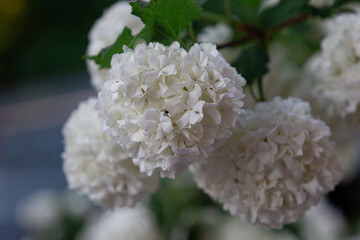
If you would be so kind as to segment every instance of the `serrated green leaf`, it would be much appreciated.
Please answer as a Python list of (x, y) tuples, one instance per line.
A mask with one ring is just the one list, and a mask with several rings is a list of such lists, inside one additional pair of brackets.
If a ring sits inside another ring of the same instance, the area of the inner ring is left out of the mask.
[(266, 49), (258, 45), (253, 45), (243, 51), (234, 65), (239, 73), (246, 79), (247, 85), (251, 85), (255, 80), (262, 79), (263, 75), (267, 73), (268, 69), (267, 65), (269, 61), (269, 57)]
[(111, 59), (113, 54), (123, 52), (123, 46), (125, 45), (130, 48), (133, 48), (141, 39), (147, 41), (145, 42), (154, 41), (167, 45), (175, 40), (180, 41), (180, 34), (184, 29), (188, 27), (189, 23), (200, 17), (202, 9), (196, 2), (196, 0), (173, 0), (169, 1), (165, 0), (152, 0), (151, 3), (145, 3), (141, 1), (130, 3), (132, 7), (132, 14), (141, 18), (145, 26), (141, 32), (137, 36), (132, 36), (130, 29), (126, 28), (122, 32), (117, 39), (114, 44), (106, 48), (102, 49), (100, 53), (96, 56), (91, 56), (86, 58), (93, 60), (98, 64), (100, 68), (110, 68)]
[(188, 27), (189, 23), (199, 18), (201, 13), (202, 9), (196, 2), (196, 0), (152, 0), (149, 6), (144, 7), (138, 2), (130, 3), (132, 7), (132, 14), (140, 17), (144, 24), (155, 32), (154, 36), (160, 35), (161, 38), (166, 38), (179, 41), (180, 39), (180, 34), (184, 29)]
[(135, 2), (139, 4), (141, 8), (141, 9), (145, 7), (149, 7), (150, 6), (150, 2), (145, 2), (141, 0), (136, 0)]
[(146, 30), (141, 32), (141, 33), (136, 36), (132, 36), (131, 31), (130, 29), (126, 27), (123, 31), (118, 37), (114, 44), (106, 48), (102, 49), (98, 55), (96, 56), (91, 56), (87, 58), (93, 60), (99, 65), (100, 69), (106, 68), (110, 68), (110, 64), (112, 56), (117, 53), (122, 53), (123, 51), (123, 46), (125, 45), (131, 48), (133, 48), (136, 44), (136, 43), (142, 39), (146, 40), (150, 38), (151, 37), (151, 33), (146, 31)]
[(306, 6), (307, 1), (305, 0), (281, 0), (278, 4), (272, 7), (270, 7), (261, 12), (260, 16), (261, 20), (262, 26), (264, 29), (268, 29), (285, 21), (289, 19), (302, 11)]

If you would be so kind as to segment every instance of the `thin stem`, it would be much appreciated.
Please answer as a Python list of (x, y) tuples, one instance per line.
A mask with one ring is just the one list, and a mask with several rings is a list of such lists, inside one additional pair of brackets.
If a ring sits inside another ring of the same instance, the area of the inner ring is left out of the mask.
[(230, 0), (224, 0), (224, 9), (228, 20), (230, 21), (232, 20), (232, 16), (231, 7)]
[(256, 35), (250, 34), (246, 36), (235, 40), (228, 43), (222, 44), (217, 46), (218, 49), (220, 49), (233, 46), (239, 45), (247, 42), (251, 40), (256, 38)]
[(246, 85), (249, 87), (250, 93), (252, 97), (255, 101), (255, 102), (259, 102), (259, 100), (256, 96), (252, 86), (250, 83), (249, 85)]
[(263, 89), (262, 78), (259, 78), (257, 82), (258, 84), (259, 97), (259, 101), (266, 101), (266, 100)]
[[(257, 38), (261, 41), (265, 35), (263, 31), (255, 27), (253, 29), (258, 31), (253, 31), (251, 30), (251, 26), (245, 25), (247, 26), (246, 28), (240, 27), (246, 32), (248, 32), (248, 35), (246, 36), (218, 46), (218, 49), (234, 46), (246, 43), (252, 40)], [(301, 13), (269, 29), (269, 33), (272, 34), (283, 29), (284, 28), (294, 25), (308, 18), (311, 15)], [(251, 32), (249, 34), (249, 30), (250, 28)]]
[(196, 38), (194, 32), (192, 22), (190, 22), (189, 25), (189, 34), (192, 42), (195, 43), (196, 42)]
[(202, 18), (209, 21), (217, 23), (218, 22), (227, 22), (228, 20), (227, 18), (221, 15), (214, 13), (206, 11), (202, 11), (201, 15), (201, 19)]
[(279, 24), (271, 28), (270, 28), (269, 32), (272, 33), (276, 32), (280, 30), (289, 26), (295, 25), (296, 24), (306, 19), (311, 15), (308, 14), (300, 13), (282, 23)]

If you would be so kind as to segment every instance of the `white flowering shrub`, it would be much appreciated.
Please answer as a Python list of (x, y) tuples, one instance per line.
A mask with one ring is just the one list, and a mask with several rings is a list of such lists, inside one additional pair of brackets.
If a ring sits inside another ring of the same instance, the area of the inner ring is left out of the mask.
[(76, 190), (81, 194), (86, 194), (93, 202), (106, 208), (113, 208), (123, 206), (133, 206), (136, 202), (146, 200), (150, 194), (157, 190), (158, 184), (158, 178), (155, 176), (149, 177), (139, 171), (138, 167), (132, 164), (132, 160), (128, 155), (116, 142), (113, 138), (102, 131), (102, 123), (95, 110), (96, 100), (92, 98), (87, 101), (80, 103), (78, 109), (74, 111), (64, 126), (63, 132), (65, 143), (65, 150), (63, 154), (64, 162), (64, 171), (70, 188)]
[(111, 133), (140, 167), (141, 171), (151, 175), (155, 168), (160, 168), (161, 175), (174, 178), (176, 173), (201, 158), (209, 156), (216, 147), (231, 135), (231, 129), (234, 125), (237, 118), (241, 112), (243, 95), (242, 91), (245, 81), (224, 59), (212, 44), (196, 44), (187, 52), (180, 47), (179, 43), (175, 42), (168, 47), (158, 43), (138, 44), (133, 50), (126, 48), (123, 53), (113, 56), (110, 69), (111, 79), (100, 92), (97, 106), (100, 114)]
[[(155, 216), (156, 223), (148, 225), (147, 217), (140, 217), (139, 224), (130, 217), (109, 218), (103, 227), (95, 227), (85, 239), (153, 239), (150, 229), (161, 228), (155, 239), (194, 239), (198, 236), (219, 236), (211, 233), (203, 234), (203, 222), (198, 215), (204, 209), (214, 209), (214, 200), (236, 218), (270, 228), (281, 228), (287, 224), (294, 223), (336, 186), (342, 178), (341, 165), (356, 169), (356, 121), (350, 125), (331, 116), (338, 115), (356, 120), (360, 99), (358, 92), (360, 80), (359, 9), (352, 1), (316, 0), (225, 1), (203, 0), (138, 0), (131, 2), (118, 2), (106, 10), (90, 31), (86, 60), (92, 84), (97, 91), (97, 97), (84, 102), (72, 113), (63, 130), (65, 140), (64, 171), (70, 187), (87, 196), (95, 203), (109, 209), (129, 206), (150, 199), (148, 203)], [(267, 231), (254, 232), (254, 236), (271, 236), (275, 239), (301, 239), (312, 234), (299, 234), (302, 228), (291, 226), (294, 232), (283, 234), (271, 234)], [(224, 227), (221, 235), (235, 240), (240, 233), (227, 229), (244, 230)], [(324, 40), (318, 25), (327, 22)], [(323, 108), (334, 115), (325, 116)], [(355, 11), (339, 14), (344, 9)], [(137, 231), (138, 225), (143, 225), (142, 231)], [(316, 52), (320, 42), (322, 51)]]
[(247, 116), (240, 118), (241, 125), (220, 151), (209, 159), (209, 164), (199, 165), (193, 168), (196, 184), (212, 197), (221, 203), (226, 210), (242, 219), (271, 228), (281, 228), (284, 224), (293, 222), (299, 219), (308, 209), (317, 204), (323, 195), (332, 190), (342, 177), (341, 169), (332, 145), (328, 138), (331, 132), (324, 122), (314, 119), (310, 114), (310, 108), (307, 103), (295, 98), (284, 99), (276, 98), (270, 102), (257, 104), (254, 110), (247, 110)]

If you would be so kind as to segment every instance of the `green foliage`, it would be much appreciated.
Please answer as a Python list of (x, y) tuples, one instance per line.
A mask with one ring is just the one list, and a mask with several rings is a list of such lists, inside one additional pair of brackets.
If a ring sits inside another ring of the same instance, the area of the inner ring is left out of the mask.
[(162, 43), (166, 45), (174, 41), (178, 41), (181, 43), (180, 35), (189, 25), (193, 21), (199, 18), (201, 13), (202, 9), (196, 2), (196, 0), (173, 0), (169, 1), (165, 0), (152, 0), (150, 4), (139, 1), (131, 3), (132, 9), (132, 14), (140, 17), (145, 26), (141, 32), (135, 36), (132, 36), (130, 29), (126, 28), (122, 32), (117, 39), (114, 44), (106, 48), (102, 49), (100, 53), (96, 56), (91, 56), (87, 58), (94, 60), (102, 68), (110, 68), (111, 56), (116, 53), (122, 53), (124, 45), (132, 49), (141, 39), (147, 42), (154, 41)]
[[(225, 17), (224, 6), (224, 0), (207, 0), (202, 4), (202, 8), (204, 9), (204, 12), (218, 15), (222, 17)], [(198, 0), (198, 2), (202, 1), (203, 0)]]
[(295, 222), (297, 223), (288, 224), (284, 225), (282, 229), (281, 230), (275, 229), (272, 230), (273, 232), (278, 233), (288, 232), (291, 233), (299, 239), (304, 239), (303, 233), (304, 234), (302, 230), (299, 222)]
[(258, 13), (259, 11), (262, 0), (231, 0), (231, 5), (232, 13), (241, 21), (258, 25), (259, 23)]
[(289, 0), (281, 0), (278, 4), (272, 7), (270, 7), (261, 12), (260, 16), (261, 20), (261, 24), (264, 29), (268, 29), (285, 21), (289, 19), (299, 13), (301, 13), (306, 6), (306, 0), (295, 0), (297, 1)]
[(114, 44), (106, 48), (102, 49), (98, 55), (89, 57), (88, 58), (95, 61), (99, 66), (101, 68), (110, 68), (110, 65), (111, 59), (114, 54), (123, 52), (123, 46), (125, 45), (131, 48), (134, 47), (137, 42), (141, 39), (145, 39), (149, 38), (149, 34), (144, 34), (143, 32), (135, 37), (132, 36), (131, 31), (129, 28), (124, 28), (123, 32), (120, 34)]
[(201, 6), (205, 4), (208, 0), (196, 0), (196, 3)]
[(191, 216), (193, 222), (195, 219), (197, 210), (207, 206), (214, 206), (220, 209), (220, 207), (216, 206), (211, 199), (197, 188), (191, 178), (187, 173), (184, 173), (177, 177), (176, 181), (169, 179), (161, 179), (159, 190), (151, 196), (150, 207), (157, 217), (157, 220), (163, 231), (164, 239), (168, 239), (173, 229), (180, 226), (184, 228), (190, 227), (194, 223), (184, 221), (184, 215), (189, 212), (195, 214)]
[(246, 80), (248, 85), (251, 85), (255, 80), (262, 79), (263, 75), (267, 73), (268, 69), (267, 65), (269, 60), (268, 54), (265, 48), (256, 44), (251, 46), (244, 50), (238, 59), (234, 64), (238, 72), (242, 74), (242, 75)]
[[(183, 47), (188, 47), (192, 45), (194, 37), (183, 42), (180, 36), (189, 26), (195, 20), (200, 18), (202, 11), (201, 4), (207, 11), (209, 7), (211, 11), (203, 14), (217, 21), (224, 21), (231, 25), (235, 31), (235, 36), (240, 37), (250, 35), (250, 40), (256, 40), (266, 46), (269, 40), (280, 35), (274, 35), (273, 27), (288, 21), (302, 13), (309, 15), (314, 15), (324, 17), (330, 16), (334, 12), (339, 11), (344, 3), (353, 2), (350, 0), (337, 0), (333, 6), (322, 9), (317, 9), (308, 5), (308, 0), (282, 0), (277, 4), (260, 11), (262, 0), (232, 0), (226, 1), (210, 0), (152, 0), (149, 4), (138, 0), (129, 4), (132, 6), (132, 14), (140, 17), (145, 25), (144, 29), (136, 36), (132, 36), (130, 29), (125, 28), (114, 44), (104, 49), (96, 56), (87, 57), (93, 60), (102, 68), (110, 68), (111, 59), (113, 54), (123, 52), (123, 45), (133, 48), (141, 40), (148, 42), (153, 41), (159, 42), (167, 45), (174, 41), (179, 41)], [(264, 74), (268, 71), (267, 66), (269, 59), (266, 49), (257, 44), (244, 49), (235, 65), (239, 72), (243, 75), (250, 85), (257, 81), (261, 86), (261, 80)], [(283, 27), (294, 25), (303, 20), (294, 20)], [(305, 40), (301, 35), (296, 37)], [(260, 91), (260, 99), (262, 94)]]
[(166, 0), (153, 0), (147, 7), (143, 7), (138, 1), (131, 4), (132, 8), (132, 14), (140, 17), (143, 22), (146, 26), (147, 30), (154, 32), (154, 36), (166, 39), (175, 40), (180, 41), (180, 35), (185, 28), (193, 21), (199, 18), (201, 13), (202, 9), (196, 2), (196, 0), (174, 0), (170, 1)]

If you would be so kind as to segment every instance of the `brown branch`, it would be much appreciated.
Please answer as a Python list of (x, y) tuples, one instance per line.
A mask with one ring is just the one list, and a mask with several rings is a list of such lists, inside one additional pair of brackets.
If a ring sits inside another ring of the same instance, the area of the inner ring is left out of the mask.
[(284, 22), (277, 25), (271, 28), (270, 28), (269, 32), (272, 33), (276, 32), (280, 30), (289, 26), (290, 26), (294, 25), (306, 19), (311, 15), (307, 14), (301, 13), (289, 19)]
[[(264, 41), (265, 33), (264, 31), (255, 26), (252, 26), (246, 23), (241, 23), (238, 27), (248, 33), (248, 35), (244, 37), (240, 38), (224, 44), (218, 45), (217, 48), (220, 49), (233, 46), (239, 45), (245, 43), (249, 41), (257, 38), (261, 41), (263, 42)], [(308, 18), (310, 15), (302, 13), (299, 14), (269, 29), (269, 33), (271, 34), (283, 29), (284, 28), (294, 25)]]
[(222, 44), (217, 46), (217, 49), (220, 49), (233, 46), (239, 45), (247, 42), (251, 40), (256, 38), (256, 35), (255, 35), (250, 34), (242, 38), (237, 39), (228, 43)]

